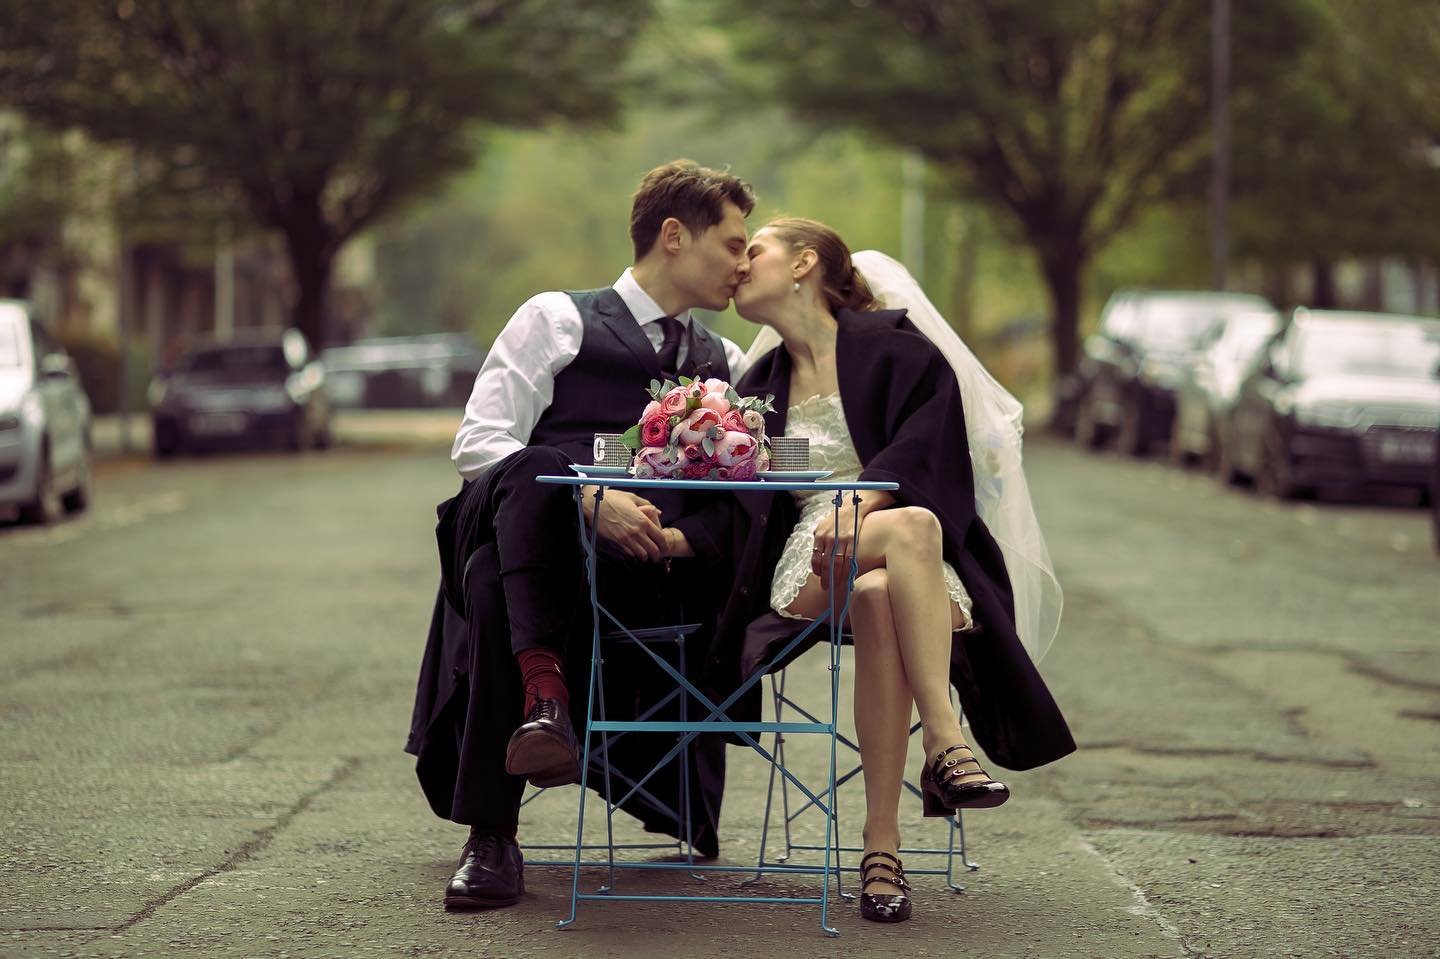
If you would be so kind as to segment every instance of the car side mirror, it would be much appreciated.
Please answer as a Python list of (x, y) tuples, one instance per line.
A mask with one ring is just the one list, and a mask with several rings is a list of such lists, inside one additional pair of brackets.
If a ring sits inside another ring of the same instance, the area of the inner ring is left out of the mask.
[(74, 376), (74, 363), (67, 354), (57, 352), (45, 355), (41, 360), (39, 366), (39, 373), (41, 377), (46, 379), (57, 378), (69, 378)]

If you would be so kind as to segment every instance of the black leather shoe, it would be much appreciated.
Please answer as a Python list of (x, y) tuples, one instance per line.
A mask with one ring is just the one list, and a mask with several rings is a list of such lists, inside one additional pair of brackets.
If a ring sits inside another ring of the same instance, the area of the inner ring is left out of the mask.
[[(927, 817), (945, 817), (960, 808), (993, 808), (1009, 800), (1010, 792), (1006, 785), (990, 778), (975, 758), (969, 746), (957, 743), (940, 752), (929, 767), (922, 769), (921, 777), (923, 813)], [(983, 780), (960, 783), (960, 779), (977, 775), (985, 776)], [(965, 755), (958, 758), (945, 758), (951, 754), (963, 750)]]
[(542, 698), (535, 703), (523, 723), (512, 736), (507, 747), (505, 768), (509, 774), (525, 776), (532, 785), (543, 788), (581, 782), (580, 747), (567, 710), (559, 700)]
[(466, 843), (457, 869), (447, 885), (444, 902), (447, 910), (487, 909), (515, 905), (524, 891), (523, 860), (515, 839), (472, 830)]

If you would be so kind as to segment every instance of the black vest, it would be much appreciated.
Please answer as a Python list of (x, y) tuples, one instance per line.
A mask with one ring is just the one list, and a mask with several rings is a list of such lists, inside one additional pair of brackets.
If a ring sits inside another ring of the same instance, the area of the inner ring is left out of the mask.
[[(593, 463), (593, 438), (596, 433), (623, 433), (636, 423), (649, 400), (646, 390), (651, 380), (662, 378), (656, 350), (615, 289), (608, 288), (569, 293), (579, 312), (584, 329), (579, 354), (554, 379), (554, 397), (531, 433), (529, 445), (557, 446), (570, 455), (574, 463)], [(688, 330), (688, 354), (678, 373), (689, 376), (715, 377), (729, 381), (730, 373), (722, 340), (692, 317)]]

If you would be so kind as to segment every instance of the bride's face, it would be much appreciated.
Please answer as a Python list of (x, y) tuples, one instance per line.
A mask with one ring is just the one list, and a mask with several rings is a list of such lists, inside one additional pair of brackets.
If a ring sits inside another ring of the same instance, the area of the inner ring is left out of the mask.
[(744, 318), (753, 322), (760, 322), (777, 305), (793, 294), (795, 255), (781, 239), (768, 229), (761, 229), (752, 238), (746, 252), (749, 259), (749, 273), (734, 292), (734, 301), (737, 312)]

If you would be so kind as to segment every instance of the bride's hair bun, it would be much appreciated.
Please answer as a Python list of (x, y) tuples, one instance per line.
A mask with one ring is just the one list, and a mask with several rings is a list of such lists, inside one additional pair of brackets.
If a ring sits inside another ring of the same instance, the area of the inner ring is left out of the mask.
[(843, 308), (859, 311), (868, 311), (882, 308), (868, 284), (853, 264), (849, 248), (835, 231), (826, 224), (810, 219), (798, 217), (782, 217), (771, 221), (765, 227), (776, 234), (797, 252), (807, 249), (814, 250), (819, 260), (822, 288), (828, 309), (833, 313)]

